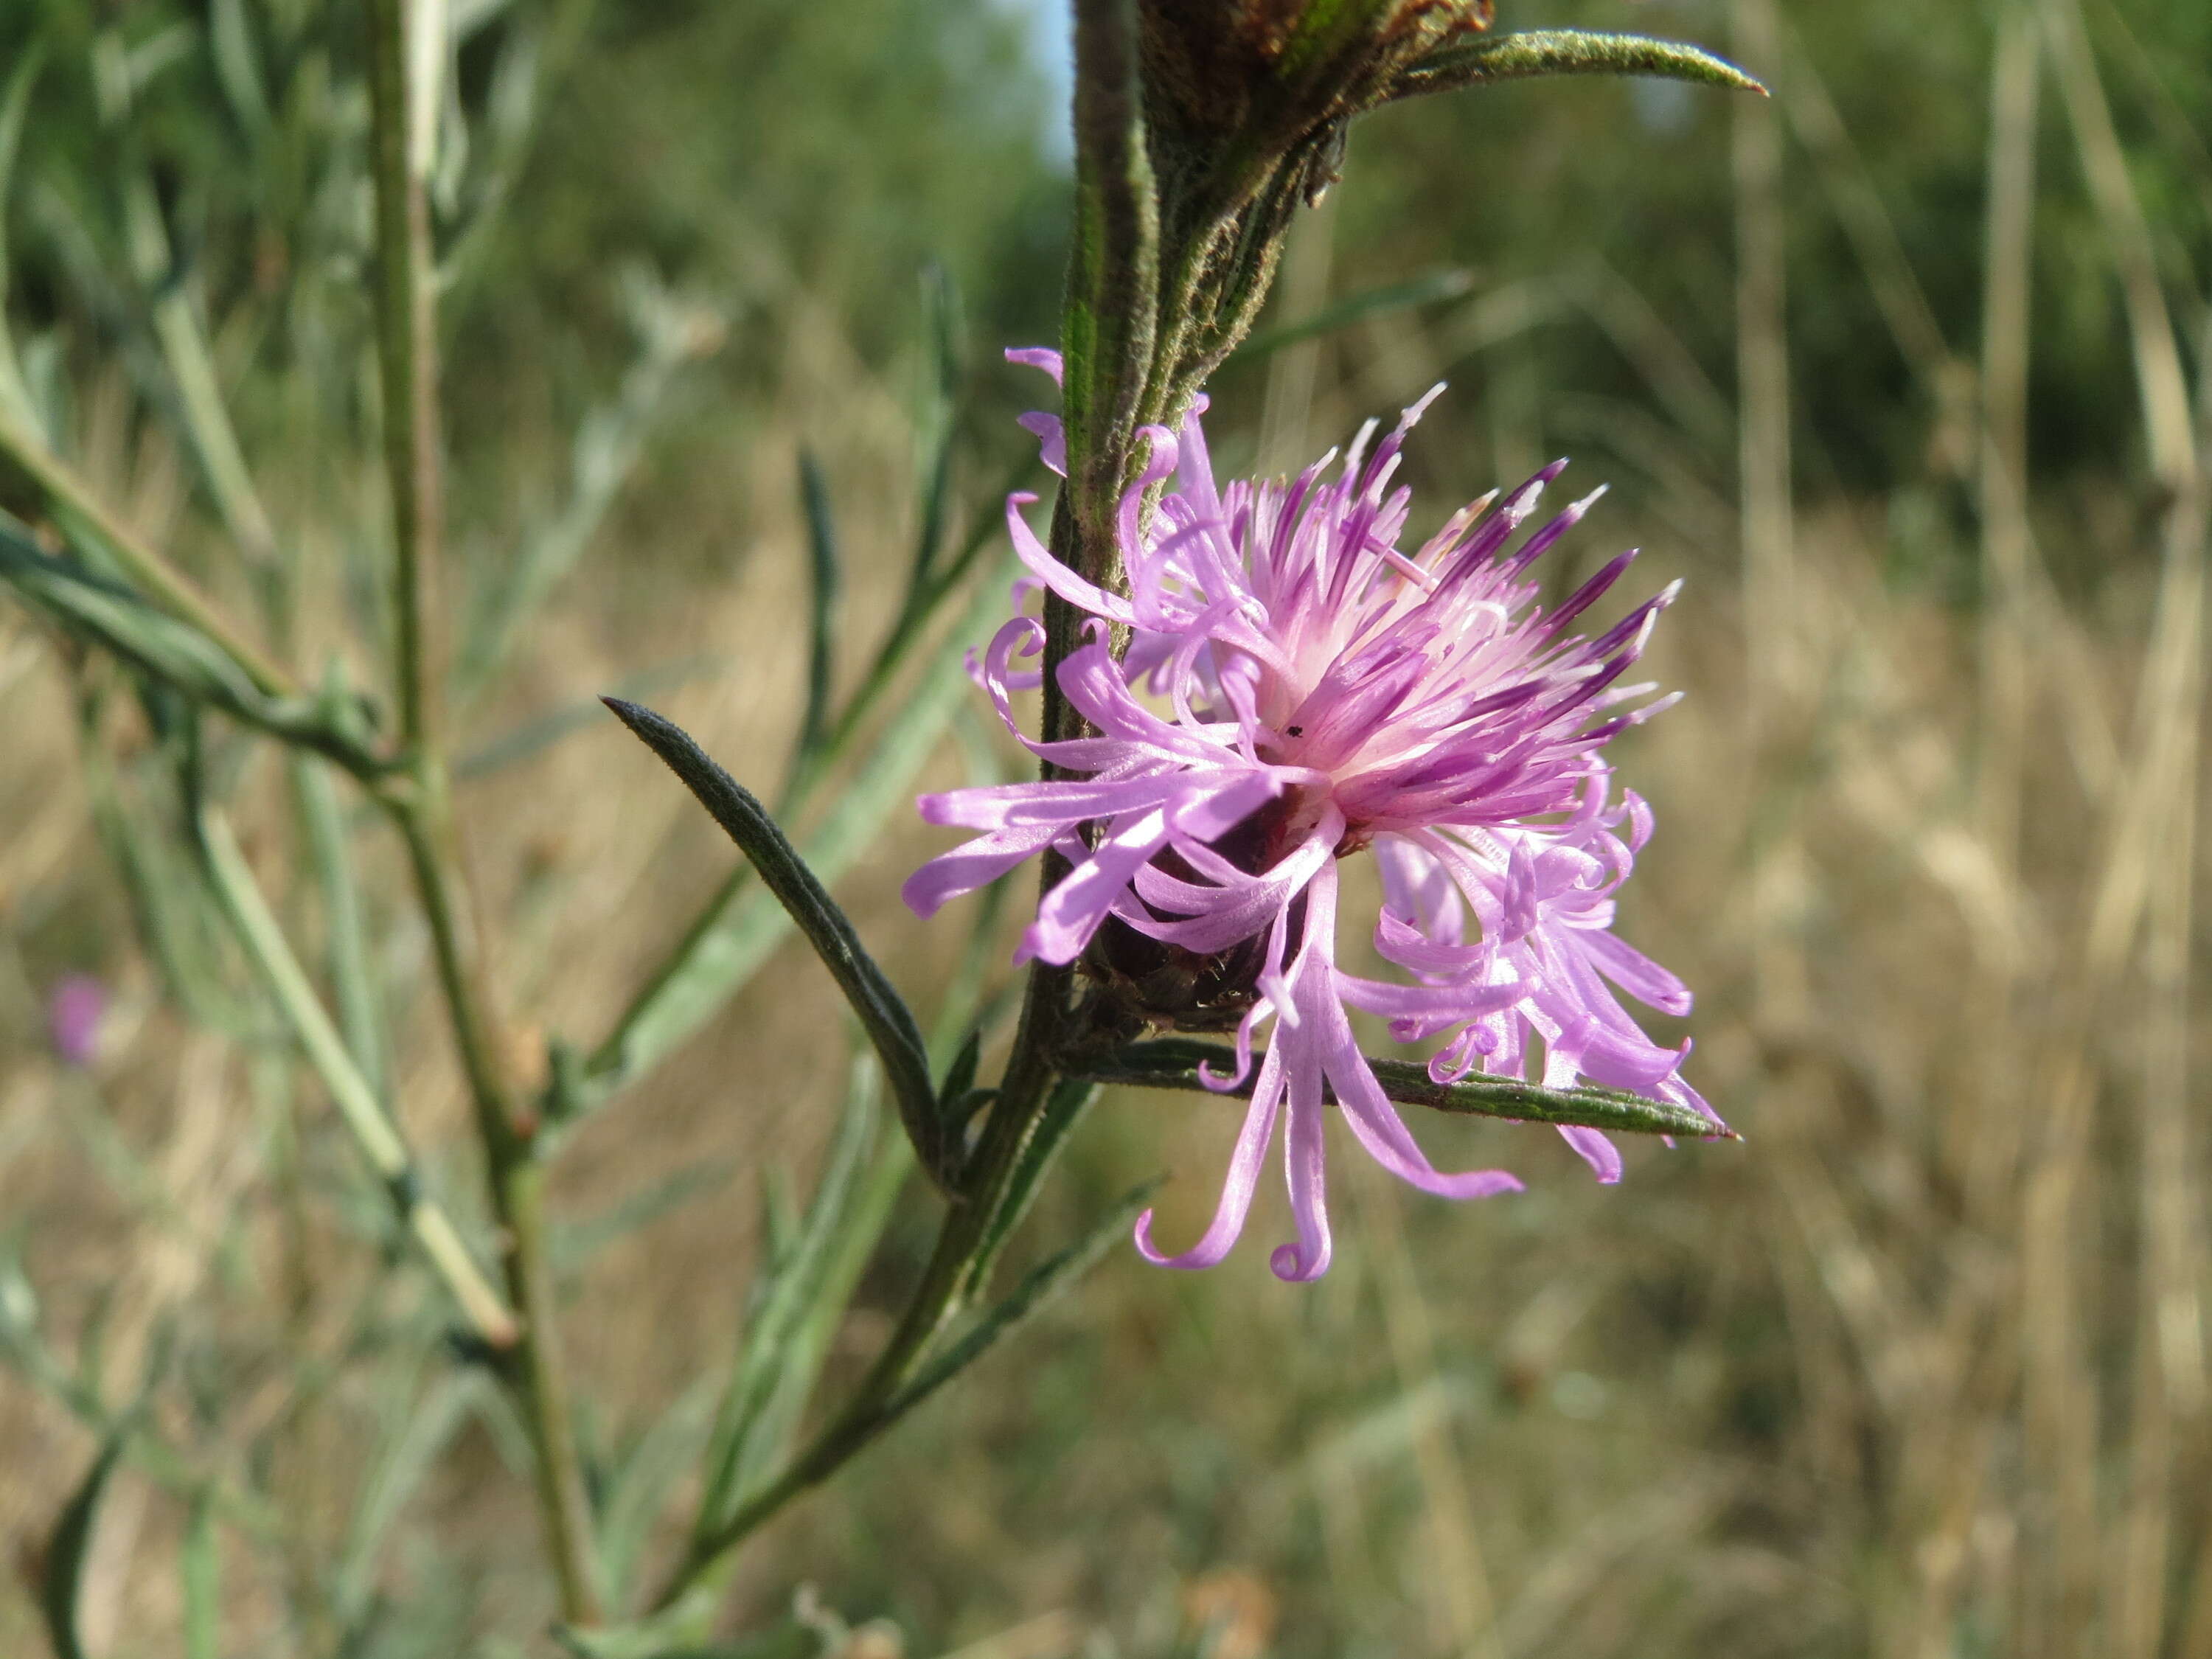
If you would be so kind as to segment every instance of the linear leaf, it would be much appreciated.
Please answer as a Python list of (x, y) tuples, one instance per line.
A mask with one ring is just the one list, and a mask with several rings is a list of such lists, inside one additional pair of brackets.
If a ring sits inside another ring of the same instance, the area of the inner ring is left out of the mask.
[(649, 1226), (700, 1198), (720, 1190), (728, 1184), (740, 1165), (736, 1159), (719, 1159), (684, 1166), (627, 1197), (601, 1214), (556, 1225), (550, 1253), (558, 1271), (571, 1273), (590, 1262), (609, 1246)]
[(331, 769), (296, 754), (289, 760), (309, 863), (313, 870), (322, 903), (326, 966), (345, 1045), (372, 1091), (382, 1098), (386, 1093), (390, 1048), (389, 1031), (350, 840)]
[(616, 1605), (626, 1603), (635, 1579), (638, 1563), (674, 1486), (691, 1472), (711, 1426), (714, 1377), (708, 1373), (696, 1378), (636, 1441), (612, 1474), (605, 1498), (596, 1505), (596, 1540), (603, 1578)]
[(1396, 98), (1448, 91), (1509, 79), (1562, 75), (1629, 76), (1676, 79), (1766, 94), (1764, 85), (1738, 67), (1696, 46), (1640, 35), (1575, 30), (1538, 30), (1493, 35), (1440, 46), (1419, 58), (1401, 73), (1389, 95)]
[(810, 653), (805, 708), (797, 745), (796, 763), (802, 765), (820, 749), (827, 734), (834, 668), (841, 562), (834, 519), (822, 470), (811, 449), (802, 447), (799, 459), (801, 501), (807, 525), (810, 562)]
[(185, 1659), (221, 1659), (219, 1646), (221, 1597), (219, 1555), (213, 1500), (204, 1493), (193, 1503), (181, 1547), (180, 1565), (184, 1595), (183, 1647)]
[(197, 869), (179, 855), (173, 841), (147, 821), (155, 815), (145, 807), (125, 800), (108, 747), (88, 729), (79, 753), (94, 831), (122, 877), (141, 937), (159, 967), (165, 990), (193, 1021), (243, 1036), (253, 1024), (216, 966), (221, 918)]
[[(4, 94), (0, 94), (0, 303), (4, 301), (10, 285), (10, 264), (7, 240), (8, 206), (12, 179), (32, 94), (44, 57), (44, 41), (35, 39), (20, 54), (8, 78)], [(0, 404), (12, 410), (17, 420), (36, 428), (38, 422), (5, 320), (4, 304), (0, 304)]]
[[(526, 719), (455, 759), (452, 772), (456, 781), (471, 781), (530, 759), (577, 732), (600, 726), (605, 707), (598, 696), (579, 697)], [(731, 659), (719, 651), (693, 653), (624, 677), (614, 686), (614, 694), (633, 700), (662, 693), (726, 671)]]
[(1161, 1182), (1157, 1177), (1136, 1187), (1085, 1235), (1032, 1267), (1012, 1293), (985, 1313), (961, 1339), (925, 1366), (882, 1406), (877, 1434), (959, 1374), (1088, 1270), (1112, 1244), (1125, 1235)]
[(0, 514), (0, 580), (71, 633), (93, 642), (192, 702), (211, 705), (272, 736), (325, 753), (356, 774), (372, 774), (380, 769), (357, 723), (347, 721), (345, 706), (319, 699), (270, 696), (259, 689), (230, 653), (193, 626), (157, 610), (134, 592), (96, 574), (82, 564), (46, 553), (14, 521)]
[(704, 1491), (694, 1531), (710, 1534), (735, 1510), (763, 1458), (762, 1434), (788, 1359), (791, 1339), (818, 1297), (876, 1123), (872, 1066), (856, 1074), (842, 1121), (798, 1236), (757, 1285), (741, 1355), (718, 1409), (704, 1472)]
[(909, 609), (926, 602), (946, 536), (951, 503), (951, 483), (957, 434), (955, 416), (961, 363), (960, 298), (949, 272), (933, 261), (922, 273), (925, 373), (916, 420), (919, 512), (904, 606)]
[[(751, 884), (749, 866), (739, 866), (691, 922), (681, 939), (589, 1057), (565, 1074), (558, 1070), (551, 1115), (566, 1122), (585, 1115), (649, 1070), (702, 1028), (774, 952), (793, 923), (772, 896)], [(972, 690), (956, 642), (975, 641), (1004, 617), (1004, 586), (987, 580), (977, 584), (945, 647), (908, 691), (853, 772), (853, 781), (805, 846), (806, 860), (824, 882), (835, 881), (870, 844), (884, 818), (901, 801), (941, 732)], [(832, 748), (842, 754), (850, 723), (873, 701), (874, 692), (866, 688), (843, 712)], [(896, 660), (884, 660), (872, 673), (872, 685), (889, 685)]]
[(270, 125), (270, 101), (262, 78), (258, 44), (253, 38), (252, 25), (243, 0), (212, 0), (210, 43), (219, 84), (238, 119), (256, 139), (263, 136)]
[(334, 1595), (343, 1617), (350, 1622), (364, 1617), (374, 1607), (376, 1579), (395, 1522), (434, 1468), (450, 1443), (468, 1422), (473, 1398), (487, 1386), (483, 1372), (469, 1371), (441, 1375), (418, 1390), (417, 1381), (428, 1362), (428, 1353), (417, 1352), (395, 1362), (399, 1376), (385, 1377), (386, 1405), (368, 1470), (361, 1483), (343, 1552), (333, 1567)]
[[(1422, 1063), (1370, 1059), (1369, 1063), (1389, 1099), (1449, 1113), (1589, 1127), (1620, 1133), (1740, 1139), (1734, 1132), (1686, 1107), (1593, 1085), (1559, 1091), (1509, 1079), (1474, 1077), (1449, 1085), (1434, 1082)], [(1198, 1068), (1206, 1064), (1219, 1076), (1235, 1070), (1235, 1052), (1225, 1045), (1173, 1037), (1133, 1043), (1103, 1061), (1086, 1065), (1085, 1075), (1097, 1081), (1160, 1089), (1206, 1091)], [(1223, 1094), (1243, 1097), (1252, 1092), (1249, 1079)]]
[(203, 800), (196, 823), (204, 868), (233, 925), (234, 933), (402, 1218), (479, 1335), (498, 1346), (514, 1340), (515, 1319), (489, 1281), (447, 1212), (427, 1194), (398, 1126), (356, 1065), (290, 946), (222, 813)]
[(1087, 1078), (1065, 1078), (1054, 1085), (1008, 1180), (965, 1268), (963, 1299), (984, 1287), (1000, 1253), (1026, 1213), (1054, 1158), (1099, 1091), (1097, 1083)]
[(866, 951), (848, 920), (756, 798), (742, 787), (680, 728), (639, 705), (608, 698), (609, 708), (665, 762), (739, 847), (835, 977), (881, 1060), (902, 1119), (926, 1168), (941, 1181), (947, 1178), (951, 1164), (938, 1118), (924, 1041), (908, 1007)]
[(86, 1659), (78, 1629), (78, 1606), (86, 1559), (92, 1541), (98, 1509), (108, 1482), (122, 1456), (132, 1425), (128, 1419), (115, 1427), (104, 1440), (89, 1470), (61, 1512), (46, 1545), (39, 1601), (58, 1659)]

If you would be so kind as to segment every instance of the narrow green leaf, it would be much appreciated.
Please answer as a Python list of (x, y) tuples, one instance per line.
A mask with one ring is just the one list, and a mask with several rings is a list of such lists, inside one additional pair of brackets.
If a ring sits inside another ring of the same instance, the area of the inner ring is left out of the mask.
[(1762, 83), (1736, 66), (1698, 47), (1639, 35), (1571, 30), (1539, 30), (1486, 36), (1443, 46), (1420, 58), (1400, 74), (1389, 95), (1393, 99), (1452, 90), (1510, 79), (1560, 75), (1597, 75), (1668, 78), (1766, 94)]
[(448, 1372), (418, 1390), (416, 1382), (430, 1361), (427, 1352), (418, 1352), (398, 1361), (401, 1375), (380, 1379), (386, 1404), (377, 1443), (360, 1487), (349, 1534), (335, 1571), (335, 1597), (342, 1616), (350, 1623), (370, 1611), (385, 1547), (396, 1522), (470, 1417), (473, 1396), (485, 1388), (487, 1380), (482, 1371)]
[(220, 1659), (220, 1560), (212, 1498), (204, 1493), (192, 1504), (180, 1551), (180, 1569), (183, 1583), (183, 1659)]
[(514, 1340), (515, 1320), (477, 1262), (447, 1212), (426, 1194), (398, 1125), (362, 1073), (293, 951), (222, 811), (203, 799), (197, 806), (195, 824), (204, 871), (232, 923), (234, 934), (252, 959), (264, 985), (402, 1218), (479, 1335), (498, 1346)]
[(195, 629), (144, 603), (131, 591), (95, 574), (87, 566), (47, 553), (13, 522), (0, 520), (0, 576), (57, 621), (196, 701), (209, 702), (235, 712), (259, 704), (259, 694), (244, 672)]
[(18, 421), (36, 432), (40, 427), (6, 323), (4, 301), (10, 289), (10, 265), (7, 234), (10, 189), (31, 97), (44, 58), (44, 40), (34, 38), (28, 48), (21, 52), (8, 77), (4, 92), (0, 94), (0, 404), (12, 410)]
[(619, 1202), (605, 1213), (556, 1225), (551, 1254), (557, 1269), (571, 1273), (591, 1261), (609, 1246), (650, 1225), (700, 1198), (726, 1187), (739, 1166), (736, 1159), (720, 1159), (681, 1167)]
[(859, 1181), (820, 1276), (819, 1286), (789, 1339), (778, 1389), (748, 1451), (742, 1490), (747, 1501), (765, 1486), (769, 1469), (788, 1455), (800, 1423), (818, 1384), (832, 1345), (850, 1308), (857, 1287), (888, 1225), (895, 1205), (916, 1164), (913, 1149), (904, 1137), (884, 1136)]
[(194, 866), (179, 855), (175, 842), (148, 821), (155, 812), (125, 798), (109, 748), (88, 729), (78, 750), (95, 835), (121, 875), (140, 936), (156, 962), (166, 993), (196, 1022), (244, 1038), (253, 1024), (216, 966), (221, 920), (206, 883)]
[(258, 53), (245, 0), (212, 0), (210, 41), (218, 80), (234, 113), (251, 135), (259, 137), (270, 125), (270, 103), (263, 82)]
[(924, 1367), (884, 1403), (877, 1434), (969, 1367), (1089, 1269), (1115, 1243), (1124, 1237), (1161, 1182), (1156, 1178), (1136, 1187), (1083, 1237), (1033, 1267), (1012, 1293), (985, 1313), (958, 1340)]
[(466, 700), (486, 687), (543, 605), (588, 552), (612, 508), (635, 475), (653, 433), (672, 408), (684, 368), (717, 349), (723, 321), (714, 308), (668, 290), (649, 268), (637, 264), (623, 271), (623, 296), (638, 338), (638, 349), (613, 398), (590, 410), (579, 425), (572, 446), (569, 489), (565, 501), (530, 526), (515, 549), (478, 580), (460, 631), (453, 665), (457, 695)]
[(345, 1045), (373, 1094), (386, 1098), (390, 1044), (384, 1004), (344, 816), (331, 769), (304, 756), (289, 757), (289, 768), (308, 855), (321, 899), (328, 974)]
[(640, 705), (610, 698), (607, 705), (679, 778), (742, 850), (832, 974), (880, 1057), (902, 1119), (926, 1168), (943, 1181), (951, 1167), (938, 1121), (924, 1041), (908, 1006), (865, 949), (849, 921), (762, 805), (678, 727)]
[[(605, 708), (599, 696), (578, 698), (522, 720), (456, 759), (452, 771), (456, 781), (471, 781), (533, 758), (574, 733), (600, 726)], [(632, 700), (659, 695), (726, 672), (732, 659), (723, 652), (696, 653), (628, 675), (616, 684), (613, 694)]]
[[(36, 40), (19, 56), (7, 79), (4, 93), (0, 93), (0, 208), (3, 208), (8, 201), (27, 113), (29, 100), (44, 62), (44, 41)], [(0, 211), (0, 287), (4, 287), (9, 270), (6, 238), (7, 215)]]
[(876, 1150), (876, 1067), (867, 1060), (856, 1066), (846, 1113), (799, 1235), (771, 1273), (757, 1284), (742, 1355), (719, 1410), (694, 1534), (709, 1537), (745, 1504), (784, 1457), (811, 1395), (854, 1285), (874, 1249), (911, 1162), (902, 1141)]
[(1020, 1154), (1014, 1169), (963, 1272), (963, 1301), (985, 1288), (999, 1256), (1028, 1210), (1057, 1153), (1100, 1091), (1097, 1083), (1085, 1078), (1066, 1078), (1055, 1084)]
[(79, 1602), (86, 1559), (92, 1543), (98, 1508), (110, 1478), (120, 1461), (132, 1425), (128, 1419), (113, 1429), (103, 1442), (89, 1470), (59, 1515), (46, 1546), (38, 1598), (57, 1659), (86, 1659), (78, 1628)]
[[(1689, 1108), (1593, 1085), (1559, 1091), (1508, 1079), (1474, 1077), (1449, 1085), (1432, 1081), (1425, 1065), (1403, 1060), (1370, 1059), (1369, 1063), (1389, 1099), (1447, 1113), (1590, 1127), (1619, 1133), (1670, 1135), (1699, 1139), (1741, 1139), (1732, 1132)], [(1235, 1072), (1235, 1053), (1228, 1046), (1182, 1038), (1164, 1038), (1130, 1044), (1107, 1060), (1085, 1066), (1085, 1075), (1095, 1081), (1158, 1089), (1209, 1091), (1199, 1073), (1202, 1064), (1221, 1077)], [(1252, 1079), (1244, 1082), (1221, 1093), (1235, 1097), (1249, 1097)], [(1334, 1104), (1333, 1090), (1324, 1095)]]
[(801, 502), (807, 525), (810, 560), (810, 650), (806, 702), (797, 744), (794, 765), (803, 765), (821, 749), (828, 730), (833, 678), (841, 563), (834, 520), (823, 472), (811, 450), (802, 447), (799, 458)]
[(640, 1559), (676, 1485), (691, 1472), (708, 1433), (713, 1413), (715, 1378), (710, 1374), (700, 1376), (636, 1441), (613, 1472), (604, 1501), (598, 1504), (595, 1532), (603, 1580), (615, 1607), (628, 1604), (635, 1584)]
[[(634, 1082), (703, 1027), (774, 952), (793, 924), (778, 902), (750, 881), (750, 865), (740, 865), (707, 903), (587, 1060), (562, 1081), (555, 1117), (570, 1122), (600, 1106), (616, 1091)], [(951, 635), (852, 771), (852, 781), (804, 848), (806, 860), (823, 882), (836, 881), (872, 842), (884, 818), (899, 805), (910, 805), (910, 783), (946, 725), (972, 692), (957, 644), (980, 640), (1004, 617), (1004, 586), (988, 579), (976, 585)], [(841, 714), (832, 749), (842, 753), (853, 724), (890, 681), (901, 658), (888, 648), (863, 690)]]
[(262, 692), (228, 653), (195, 628), (151, 606), (133, 592), (93, 572), (85, 565), (47, 553), (14, 520), (0, 514), (0, 582), (14, 587), (24, 599), (75, 635), (100, 647), (192, 702), (210, 705), (272, 736), (324, 752), (358, 774), (374, 773), (380, 765), (368, 751), (366, 732), (345, 720), (345, 711), (319, 699), (272, 697)]
[(954, 415), (960, 368), (958, 295), (945, 267), (933, 263), (923, 273), (923, 294), (927, 370), (918, 425), (920, 509), (906, 605), (920, 604), (929, 590), (930, 577), (943, 547), (949, 514), (955, 432)]
[(981, 1031), (978, 1029), (970, 1030), (950, 1064), (939, 1091), (940, 1101), (949, 1103), (962, 1097), (973, 1087), (980, 1062)]

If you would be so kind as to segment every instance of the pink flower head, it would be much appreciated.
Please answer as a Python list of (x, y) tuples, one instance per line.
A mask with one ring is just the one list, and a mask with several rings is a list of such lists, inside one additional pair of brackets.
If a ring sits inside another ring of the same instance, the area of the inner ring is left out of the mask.
[[(1504, 1170), (1439, 1173), (1407, 1130), (1358, 1046), (1346, 1011), (1377, 1013), (1402, 1042), (1438, 1042), (1429, 1070), (1440, 1082), (1480, 1073), (1525, 1079), (1539, 1049), (1545, 1086), (1592, 1081), (1712, 1113), (1678, 1073), (1686, 1050), (1655, 1046), (1620, 1006), (1613, 988), (1671, 1015), (1691, 1007), (1682, 982), (1612, 935), (1613, 897), (1651, 830), (1650, 809), (1632, 793), (1614, 800), (1603, 744), (1674, 701), (1623, 681), (1675, 587), (1645, 601), (1594, 639), (1570, 630), (1633, 561), (1622, 554), (1547, 614), (1529, 567), (1587, 512), (1594, 494), (1522, 537), (1558, 462), (1508, 495), (1471, 503), (1413, 552), (1401, 550), (1411, 492), (1391, 485), (1402, 444), (1434, 391), (1376, 445), (1371, 422), (1331, 476), (1332, 453), (1293, 479), (1215, 482), (1195, 408), (1179, 434), (1148, 427), (1149, 463), (1119, 507), (1128, 595), (1102, 590), (1051, 555), (1010, 497), (1008, 526), (1031, 578), (1094, 617), (1087, 641), (1058, 665), (1059, 686), (1098, 735), (1048, 744), (1021, 736), (1008, 694), (1036, 680), (1014, 665), (1042, 644), (1040, 624), (1017, 616), (991, 641), (977, 673), (1010, 730), (1068, 778), (923, 796), (923, 817), (980, 833), (915, 872), (904, 896), (923, 915), (1051, 846), (1070, 866), (1024, 934), (1018, 957), (1076, 963), (1142, 1019), (1184, 1029), (1236, 1029), (1237, 1072), (1208, 1083), (1237, 1088), (1257, 1065), (1249, 1107), (1214, 1220), (1197, 1243), (1175, 1255), (1155, 1249), (1149, 1212), (1136, 1226), (1139, 1249), (1162, 1265), (1197, 1268), (1221, 1261), (1242, 1230), (1279, 1118), (1297, 1237), (1271, 1258), (1283, 1279), (1317, 1278), (1331, 1257), (1322, 1171), (1326, 1094), (1371, 1157), (1423, 1191), (1466, 1198), (1519, 1188)], [(1404, 981), (1358, 977), (1337, 966), (1338, 860), (1365, 849), (1378, 859), (1385, 896), (1374, 942)], [(1620, 1178), (1620, 1155), (1599, 1131), (1561, 1131), (1605, 1182)], [(1023, 418), (1056, 471), (1065, 465), (1060, 422), (1038, 413)], [(1112, 622), (1133, 630), (1125, 661), (1114, 660), (1105, 638)], [(1055, 356), (1008, 354), (1058, 374)], [(1144, 497), (1165, 488), (1148, 521)]]
[(66, 1065), (78, 1069), (90, 1066), (98, 1056), (100, 1033), (110, 997), (100, 980), (82, 974), (70, 974), (58, 981), (49, 996), (47, 1006), (48, 1038), (56, 1055)]

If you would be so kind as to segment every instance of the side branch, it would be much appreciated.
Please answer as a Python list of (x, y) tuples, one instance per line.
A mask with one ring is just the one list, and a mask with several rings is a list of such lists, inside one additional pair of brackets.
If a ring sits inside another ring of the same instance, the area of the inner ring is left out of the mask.
[(300, 690), (287, 672), (245, 636), (196, 586), (104, 504), (94, 490), (12, 412), (0, 404), (0, 450), (29, 477), (52, 510), (76, 520), (94, 536), (118, 568), (159, 605), (212, 641), (265, 696), (297, 698)]

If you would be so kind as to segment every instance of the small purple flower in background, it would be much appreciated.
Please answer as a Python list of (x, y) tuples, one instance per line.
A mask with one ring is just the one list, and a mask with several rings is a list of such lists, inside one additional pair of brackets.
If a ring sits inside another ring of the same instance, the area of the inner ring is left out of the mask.
[(87, 1068), (97, 1059), (100, 1030), (110, 998), (103, 982), (88, 975), (74, 974), (64, 976), (56, 986), (47, 1001), (48, 1038), (56, 1054), (67, 1066)]
[[(1011, 731), (1073, 779), (954, 791), (920, 800), (927, 820), (981, 832), (910, 878), (904, 896), (924, 915), (1052, 847), (1072, 867), (1041, 902), (1018, 954), (1083, 968), (1136, 1019), (1182, 1030), (1236, 1029), (1237, 1087), (1257, 1064), (1249, 1107), (1214, 1220), (1194, 1246), (1170, 1256), (1153, 1246), (1150, 1212), (1137, 1224), (1138, 1248), (1164, 1266), (1214, 1265), (1240, 1234), (1279, 1118), (1297, 1239), (1271, 1257), (1283, 1279), (1316, 1279), (1331, 1259), (1323, 1182), (1324, 1089), (1333, 1091), (1356, 1139), (1385, 1168), (1428, 1193), (1467, 1199), (1520, 1188), (1506, 1171), (1438, 1172), (1411, 1137), (1358, 1048), (1346, 1011), (1378, 1013), (1401, 1042), (1443, 1041), (1429, 1067), (1439, 1082), (1480, 1073), (1525, 1079), (1537, 1049), (1546, 1087), (1589, 1080), (1714, 1114), (1678, 1073), (1687, 1050), (1655, 1046), (1617, 1001), (1612, 987), (1670, 1015), (1691, 1007), (1682, 982), (1611, 934), (1615, 895), (1652, 828), (1649, 808), (1631, 792), (1614, 800), (1603, 744), (1673, 702), (1623, 680), (1675, 588), (1645, 601), (1595, 639), (1568, 630), (1632, 563), (1620, 555), (1547, 615), (1528, 570), (1597, 499), (1589, 495), (1517, 541), (1558, 462), (1508, 495), (1471, 503), (1414, 552), (1401, 550), (1411, 492), (1390, 487), (1401, 447), (1433, 391), (1370, 453), (1371, 422), (1330, 479), (1327, 456), (1292, 480), (1215, 482), (1195, 408), (1179, 434), (1150, 427), (1151, 460), (1119, 509), (1129, 596), (1105, 592), (1051, 556), (1009, 498), (1008, 526), (1034, 580), (1095, 617), (1088, 641), (1058, 665), (1060, 689), (1100, 735), (1046, 744), (1022, 736), (1007, 697), (1038, 678), (1014, 664), (1041, 647), (1042, 626), (1018, 616), (989, 644), (978, 674)], [(1337, 966), (1338, 860), (1373, 851), (1386, 894), (1374, 943), (1409, 981), (1369, 980)], [(1620, 1154), (1598, 1130), (1561, 1130), (1603, 1182), (1620, 1178)], [(1054, 471), (1065, 466), (1060, 422), (1024, 416)], [(1133, 630), (1125, 662), (1108, 651), (1109, 622)], [(1173, 479), (1147, 526), (1142, 496)], [(1008, 354), (1058, 374), (1053, 353)]]

